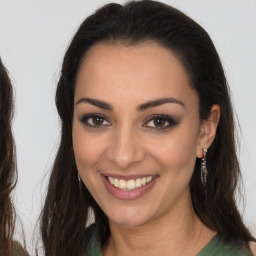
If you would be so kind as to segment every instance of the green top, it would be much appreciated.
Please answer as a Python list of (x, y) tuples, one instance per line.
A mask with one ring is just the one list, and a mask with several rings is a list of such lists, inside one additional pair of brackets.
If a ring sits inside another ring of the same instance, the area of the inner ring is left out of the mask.
[[(195, 256), (249, 256), (251, 255), (248, 247), (242, 248), (237, 246), (233, 244), (224, 244), (223, 240), (219, 234), (217, 234), (217, 235), (213, 237), (211, 241)], [(88, 233), (90, 234), (90, 238), (86, 234), (86, 237), (90, 239), (88, 245), (85, 256), (103, 256), (101, 249), (101, 245), (100, 241), (99, 232), (97, 226), (98, 225), (93, 225), (88, 229), (92, 230)]]
[(246, 247), (239, 247), (234, 244), (225, 244), (222, 239), (221, 236), (222, 235), (217, 234), (217, 235), (213, 237), (211, 241), (195, 256), (250, 256), (251, 254), (248, 246)]

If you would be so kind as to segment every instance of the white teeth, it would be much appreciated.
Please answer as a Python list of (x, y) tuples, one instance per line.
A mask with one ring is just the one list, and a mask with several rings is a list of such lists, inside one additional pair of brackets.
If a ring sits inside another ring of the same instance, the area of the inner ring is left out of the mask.
[(114, 185), (115, 187), (119, 187), (119, 181), (116, 177), (114, 180)]
[(127, 189), (130, 190), (135, 188), (135, 181), (133, 180), (128, 180), (127, 183)]
[(116, 187), (121, 189), (124, 190), (133, 190), (133, 189), (141, 187), (145, 185), (153, 180), (153, 176), (146, 176), (148, 177), (138, 178), (135, 180), (124, 180), (111, 177), (108, 177), (109, 182)]
[(141, 178), (137, 178), (139, 179), (136, 179), (136, 185), (135, 183), (136, 187), (141, 187), (142, 183), (141, 182)]
[(108, 177), (109, 181), (113, 186), (114, 183), (114, 178), (110, 177)]
[(124, 180), (120, 180), (119, 183), (119, 188), (126, 189), (127, 188), (127, 184), (125, 183), (128, 183)]
[(148, 182), (152, 181), (153, 178), (154, 177), (150, 176), (146, 178), (146, 182), (148, 183)]

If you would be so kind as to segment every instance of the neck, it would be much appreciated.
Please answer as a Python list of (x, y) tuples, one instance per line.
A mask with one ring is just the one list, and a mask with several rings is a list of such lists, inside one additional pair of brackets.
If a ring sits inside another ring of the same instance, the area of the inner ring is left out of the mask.
[(124, 255), (122, 256), (133, 255), (136, 251), (136, 255), (146, 256), (151, 255), (151, 256), (160, 255), (164, 256), (167, 255), (195, 255), (207, 244), (216, 233), (205, 226), (196, 215), (194, 211), (191, 202), (185, 209), (183, 204), (182, 207), (177, 207), (171, 211), (160, 216), (151, 221), (139, 226), (125, 226), (109, 221), (111, 234), (109, 239), (103, 248), (104, 256), (113, 255)]

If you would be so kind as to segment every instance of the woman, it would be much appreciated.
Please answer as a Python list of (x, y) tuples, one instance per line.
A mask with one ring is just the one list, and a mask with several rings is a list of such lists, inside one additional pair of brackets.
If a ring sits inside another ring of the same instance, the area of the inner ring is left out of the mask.
[(13, 95), (12, 86), (7, 72), (0, 58), (0, 125), (1, 123), (0, 132), (0, 142), (1, 140), (0, 149), (0, 206), (1, 204), (0, 213), (0, 255), (8, 256), (10, 255), (14, 256), (18, 256), (27, 255), (19, 243), (13, 241), (13, 235), (15, 223), (15, 211), (11, 199), (11, 193), (14, 188), (16, 184), (17, 178), (16, 167), (14, 142), (11, 129), (11, 122), (13, 114)]
[[(235, 202), (235, 192), (240, 175), (239, 165), (236, 154), (234, 132), (234, 121), (227, 83), (217, 52), (208, 34), (195, 22), (179, 11), (169, 6), (153, 1), (129, 2), (123, 6), (116, 4), (106, 5), (84, 21), (75, 35), (65, 55), (56, 95), (56, 104), (62, 123), (62, 134), (59, 149), (51, 175), (46, 199), (42, 215), (41, 229), (45, 255), (199, 255), (249, 255), (248, 241), (256, 241), (243, 223)], [(92, 215), (96, 223), (85, 229), (90, 223)]]

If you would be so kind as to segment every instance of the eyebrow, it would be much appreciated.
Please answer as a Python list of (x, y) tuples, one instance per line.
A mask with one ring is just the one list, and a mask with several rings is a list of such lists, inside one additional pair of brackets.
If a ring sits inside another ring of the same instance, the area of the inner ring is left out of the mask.
[(168, 103), (173, 103), (178, 104), (184, 107), (185, 107), (185, 104), (181, 101), (177, 99), (173, 98), (160, 98), (162, 99), (158, 99), (150, 101), (140, 105), (136, 108), (139, 111), (143, 111), (149, 108), (150, 108), (162, 105)]
[[(184, 107), (185, 107), (185, 104), (181, 101), (177, 99), (173, 98), (162, 98), (160, 99), (152, 100), (142, 104), (136, 107), (137, 111), (143, 111), (149, 108), (151, 108), (162, 105), (168, 103), (173, 103), (178, 104)], [(76, 103), (76, 105), (82, 103), (88, 103), (97, 107), (111, 111), (114, 109), (112, 105), (108, 103), (103, 101), (90, 98), (80, 98)]]
[(108, 110), (113, 111), (113, 106), (110, 104), (103, 101), (89, 98), (83, 98), (79, 99), (76, 103), (76, 105), (82, 103), (88, 103), (92, 105), (96, 106), (100, 108)]

